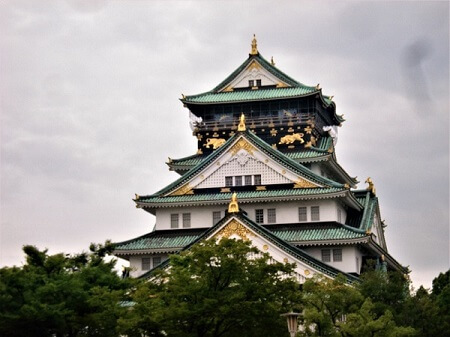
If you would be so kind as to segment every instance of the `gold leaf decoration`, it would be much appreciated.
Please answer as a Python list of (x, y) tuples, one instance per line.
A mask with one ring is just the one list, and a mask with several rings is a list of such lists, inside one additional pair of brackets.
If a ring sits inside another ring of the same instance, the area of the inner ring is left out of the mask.
[(241, 138), (238, 142), (231, 147), (230, 151), (234, 157), (235, 154), (242, 149), (246, 150), (249, 154), (253, 155), (253, 151), (256, 149), (250, 143), (245, 140)]
[(240, 223), (237, 220), (233, 219), (215, 235), (217, 236), (221, 236), (227, 238), (228, 238), (234, 234), (238, 235), (240, 237), (244, 240), (249, 240), (248, 236), (254, 236), (253, 233)]
[(304, 179), (300, 178), (294, 183), (294, 188), (316, 188), (319, 187), (310, 182)]

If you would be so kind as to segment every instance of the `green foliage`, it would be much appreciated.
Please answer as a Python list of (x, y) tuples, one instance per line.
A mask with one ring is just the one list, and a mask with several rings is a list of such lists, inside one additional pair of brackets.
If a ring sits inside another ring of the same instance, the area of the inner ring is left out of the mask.
[[(281, 335), (286, 334), (286, 324), (279, 314), (292, 308), (292, 303), (298, 302), (298, 285), (290, 276), (293, 271), (293, 265), (270, 261), (269, 254), (263, 254), (246, 242), (229, 239), (223, 239), (218, 243), (212, 240), (201, 243), (182, 253), (171, 257), (170, 268), (160, 271), (152, 282), (141, 284), (134, 295), (135, 307), (121, 323), (124, 333), (130, 336), (157, 335), (162, 330), (169, 336), (248, 336)], [(144, 312), (151, 315), (143, 316)]]
[(26, 264), (22, 267), (0, 268), (0, 336), (111, 337), (117, 336), (140, 337), (240, 336), (244, 337), (263, 336), (287, 336), (286, 321), (279, 314), (292, 310), (302, 313), (300, 320), (303, 328), (297, 336), (364, 337), (450, 337), (450, 270), (435, 277), (431, 294), (423, 286), (411, 295), (409, 280), (397, 272), (368, 271), (362, 275), (360, 284), (349, 286), (342, 274), (333, 280), (322, 277), (310, 279), (300, 287), (292, 277), (295, 265), (274, 262), (268, 254), (260, 252), (248, 242), (224, 239), (218, 243), (212, 240), (201, 243), (171, 258), (168, 267), (155, 272), (151, 280), (120, 279), (114, 270), (114, 261), (105, 262), (105, 257), (112, 252), (113, 246), (108, 241), (103, 245), (90, 245), (90, 252), (73, 255), (57, 254), (51, 255), (32, 246), (25, 246)]
[[(388, 337), (393, 336), (400, 337), (413, 336), (416, 331), (410, 327), (402, 327), (397, 325), (390, 310), (386, 310), (381, 313), (377, 313), (375, 305), (370, 298), (363, 295), (361, 289), (366, 289), (375, 280), (369, 277), (358, 287), (349, 286), (346, 282), (342, 274), (333, 280), (327, 279), (322, 277), (310, 279), (306, 281), (303, 287), (303, 295), (305, 308), (302, 319), (304, 330), (300, 333), (302, 336), (341, 337)], [(369, 282), (369, 285), (365, 285), (364, 282)]]
[(121, 280), (113, 270), (114, 261), (106, 262), (102, 259), (106, 253), (111, 251), (111, 245), (108, 241), (105, 245), (95, 245), (90, 254), (83, 253), (75, 256), (70, 256), (62, 254), (48, 255), (46, 250), (41, 251), (33, 246), (25, 246), (23, 249), (26, 255), (26, 264), (21, 268), (16, 267), (0, 269), (0, 336), (8, 336), (117, 336), (116, 328), (117, 320), (125, 309), (119, 306), (119, 301), (124, 298), (124, 293), (130, 286), (130, 280)]

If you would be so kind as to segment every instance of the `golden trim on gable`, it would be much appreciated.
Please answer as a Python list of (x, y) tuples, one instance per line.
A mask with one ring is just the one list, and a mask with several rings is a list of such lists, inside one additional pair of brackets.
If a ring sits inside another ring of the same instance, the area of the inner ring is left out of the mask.
[(177, 196), (189, 194), (194, 194), (193, 190), (192, 192), (192, 186), (191, 188), (190, 184), (187, 184), (174, 191), (174, 192), (168, 195), (173, 196)]
[(299, 177), (300, 178), (296, 181), (295, 182), (294, 188), (317, 188), (318, 186), (306, 180)]
[(249, 240), (249, 236), (255, 236), (252, 232), (239, 222), (237, 220), (233, 219), (218, 232), (217, 233), (214, 237), (220, 236), (223, 237), (228, 238), (234, 234), (238, 235), (240, 237), (244, 240)]
[(229, 152), (231, 152), (233, 156), (237, 154), (236, 153), (242, 149), (246, 150), (249, 154), (253, 155), (253, 151), (255, 150), (254, 146), (252, 145), (247, 141), (241, 138), (239, 141), (230, 148)]

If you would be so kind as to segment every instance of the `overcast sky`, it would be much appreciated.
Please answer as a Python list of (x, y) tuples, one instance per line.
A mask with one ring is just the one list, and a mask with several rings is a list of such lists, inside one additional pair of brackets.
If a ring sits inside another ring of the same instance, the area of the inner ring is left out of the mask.
[(248, 57), (252, 35), (257, 34), (259, 52), (267, 59), (273, 56), (278, 68), (306, 85), (320, 84), (325, 95), (334, 95), (338, 114), (345, 114), (346, 121), (340, 129), (336, 153), (340, 164), (361, 181), (358, 188), (365, 188), (365, 178), (372, 177), (380, 199), (382, 219), (386, 219), (386, 235), (389, 252), (404, 265), (411, 266), (414, 284), (430, 287), (432, 278), (449, 268), (449, 2), (225, 1), (1, 1), (0, 3), (1, 181), (0, 266), (23, 263), (22, 245), (33, 244), (52, 252), (79, 252), (87, 249), (90, 242), (123, 241), (152, 230), (156, 218), (134, 206), (134, 194), (152, 194), (178, 177), (166, 167), (167, 157), (178, 158), (196, 153), (196, 141), (188, 127), (188, 112), (178, 100), (182, 96), (207, 91), (219, 83)]

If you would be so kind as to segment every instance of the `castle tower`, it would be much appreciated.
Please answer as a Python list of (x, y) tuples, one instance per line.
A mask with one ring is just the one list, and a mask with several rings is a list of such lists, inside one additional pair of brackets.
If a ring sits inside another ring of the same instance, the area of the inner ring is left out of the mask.
[(338, 129), (345, 120), (336, 113), (336, 106), (331, 96), (324, 95), (319, 85), (307, 86), (291, 78), (260, 55), (254, 36), (248, 58), (222, 82), (210, 91), (180, 98), (191, 116), (191, 126), (198, 148), (196, 153), (187, 157), (168, 160), (169, 169), (180, 173), (180, 178), (156, 193), (135, 197), (137, 207), (157, 217), (154, 231), (142, 236), (116, 244), (115, 255), (130, 261), (133, 276), (143, 277), (173, 254), (203, 240), (215, 237), (232, 237), (251, 240), (253, 245), (270, 254), (276, 261), (295, 262), (299, 283), (318, 273), (331, 278), (340, 273), (347, 275), (349, 281), (356, 279), (368, 259), (373, 259), (389, 269), (406, 271), (388, 252), (384, 236), (384, 224), (381, 220), (378, 200), (372, 180), (368, 178), (368, 189), (356, 190), (357, 180), (349, 175), (338, 162), (335, 153)]

